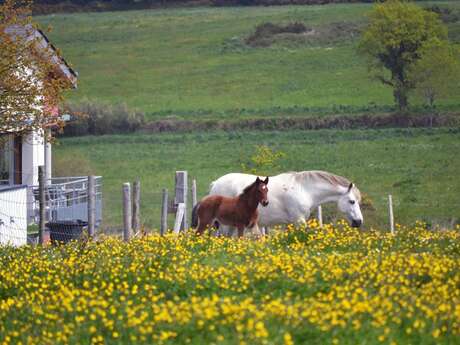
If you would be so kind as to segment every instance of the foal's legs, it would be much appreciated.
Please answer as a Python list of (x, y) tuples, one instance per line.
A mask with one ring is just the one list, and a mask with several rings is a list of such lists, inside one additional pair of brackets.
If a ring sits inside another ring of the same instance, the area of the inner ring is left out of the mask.
[(199, 214), (198, 219), (198, 226), (196, 232), (197, 236), (198, 235), (204, 234), (203, 233), (207, 227), (211, 227), (213, 219), (204, 215), (200, 216)]
[(198, 224), (198, 226), (196, 232), (197, 235), (202, 235), (207, 226), (207, 224), (199, 219)]
[(244, 231), (245, 227), (243, 226), (239, 226), (237, 227), (238, 231), (238, 236), (239, 238), (243, 237), (244, 233)]
[(220, 235), (222, 235), (226, 237), (232, 237), (233, 233), (233, 227), (231, 227), (227, 225), (220, 224), (219, 229), (218, 231)]

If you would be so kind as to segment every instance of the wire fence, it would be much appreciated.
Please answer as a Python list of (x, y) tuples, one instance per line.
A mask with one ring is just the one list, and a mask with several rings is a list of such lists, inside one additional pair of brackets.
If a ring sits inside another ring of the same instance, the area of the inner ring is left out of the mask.
[(27, 197), (27, 186), (14, 186), (12, 187), (5, 187), (0, 190), (0, 244), (8, 244), (16, 246), (22, 245), (27, 243), (27, 232), (28, 222), (27, 209), (30, 204)]
[[(44, 220), (49, 231), (46, 235), (45, 241), (49, 239), (53, 242), (67, 242), (73, 239), (81, 238), (88, 224), (88, 203), (89, 199), (88, 188), (88, 177), (77, 177), (54, 178), (47, 181), (44, 190), (45, 197), (44, 208)], [(40, 211), (39, 186), (35, 185), (26, 186), (22, 185), (16, 186), (7, 186), (5, 184), (0, 187), (0, 244), (20, 245), (38, 242), (39, 234)], [(100, 227), (102, 220), (102, 177), (98, 176), (95, 179), (94, 193), (95, 227)]]
[[(396, 193), (392, 195), (393, 217), (395, 225), (411, 225), (421, 221), (425, 223), (428, 228), (437, 229), (453, 229), (460, 224), (460, 203), (456, 200), (443, 200), (443, 192), (436, 196), (429, 195), (428, 200), (419, 200), (423, 197), (420, 194), (417, 200), (408, 200)], [(390, 216), (388, 195), (370, 193), (365, 195), (360, 206), (364, 219), (363, 229), (371, 229), (390, 230)], [(324, 224), (329, 223), (334, 223), (347, 217), (338, 210), (337, 204), (334, 202), (322, 204), (322, 219)], [(209, 189), (204, 189), (198, 191), (198, 202), (201, 196), (206, 196)], [(312, 209), (309, 218), (314, 218), (318, 219), (318, 213), (317, 209)], [(191, 217), (191, 206), (187, 215)], [(189, 197), (189, 206), (191, 203), (191, 194)]]
[[(460, 222), (460, 204), (454, 200), (442, 200), (439, 198), (432, 198), (430, 202), (422, 201), (407, 200), (399, 194), (392, 194), (392, 206), (393, 220), (395, 225), (405, 225), (409, 226), (421, 221), (425, 223), (428, 228), (437, 229), (454, 229)], [(363, 229), (368, 229), (372, 228), (384, 230), (390, 230), (391, 226), (390, 208), (388, 195), (374, 194), (366, 195), (360, 206), (364, 219)], [(335, 203), (322, 204), (322, 214), (324, 223), (334, 223), (341, 219), (345, 219), (345, 215), (339, 211)], [(317, 218), (317, 213), (315, 209), (312, 213), (312, 217)]]
[[(46, 208), (46, 220), (54, 222), (75, 220), (88, 221), (88, 178), (84, 176), (82, 177), (71, 177), (53, 178), (45, 190)], [(102, 221), (102, 177), (95, 177), (96, 221), (96, 227), (99, 227)], [(33, 194), (36, 206), (34, 210), (38, 210), (38, 186), (31, 186), (30, 189)], [(34, 222), (38, 224), (38, 214), (34, 213)]]
[[(370, 194), (363, 193), (361, 208), (364, 218), (363, 230), (376, 229), (389, 232), (400, 224), (409, 226), (422, 220), (430, 229), (455, 229), (460, 220), (460, 204), (453, 201), (442, 200), (443, 196), (442, 192), (436, 198), (431, 195), (419, 195), (416, 201), (414, 194), (410, 201), (397, 194), (392, 197), (392, 217), (390, 217), (389, 196), (371, 192)], [(161, 230), (162, 191), (157, 190), (142, 191), (142, 203), (149, 211), (142, 214), (141, 218), (146, 230), (155, 232)], [(188, 178), (188, 187), (174, 186), (168, 186), (169, 196), (169, 203), (168, 207), (170, 210), (167, 222), (167, 229), (172, 230), (175, 224), (175, 201), (175, 193), (183, 194), (185, 190), (187, 195), (186, 214), (188, 226), (191, 227), (191, 217), (193, 205), (193, 178)], [(336, 202), (322, 204), (322, 219), (324, 224), (334, 223), (347, 217), (339, 211)], [(196, 191), (198, 201), (209, 192), (209, 188), (201, 186), (201, 190)], [(309, 218), (318, 218), (318, 209), (312, 209)]]
[[(361, 207), (364, 217), (364, 228), (375, 228), (389, 230), (393, 224), (411, 224), (421, 220), (432, 228), (455, 228), (460, 220), (460, 203), (438, 199), (431, 197), (427, 200), (405, 200), (393, 194), (393, 222), (391, 221), (387, 195), (370, 195), (364, 196)], [(45, 219), (51, 242), (65, 242), (83, 237), (88, 226), (88, 177), (78, 177), (54, 178), (48, 182), (45, 192)], [(15, 187), (0, 187), (0, 243), (9, 243), (15, 245), (23, 244), (27, 241), (38, 242), (39, 205), (38, 186), (17, 186)], [(141, 193), (142, 212), (140, 218), (140, 227), (136, 229), (137, 234), (159, 230), (162, 224), (163, 190), (144, 189)], [(177, 196), (181, 195), (186, 201), (186, 227), (191, 227), (191, 217), (194, 199), (207, 195), (208, 189), (197, 190), (193, 186), (193, 179), (189, 179), (185, 186), (181, 185), (169, 186), (168, 215), (166, 225), (166, 229), (173, 229), (178, 204)], [(123, 226), (116, 227), (102, 226), (102, 177), (95, 177), (95, 221), (96, 227), (102, 228), (101, 232), (112, 234), (122, 234)], [(322, 205), (322, 223), (334, 223), (346, 217), (337, 210), (337, 206), (333, 203)], [(317, 210), (312, 210), (310, 218), (318, 218)], [(106, 199), (114, 199), (116, 195), (106, 195)], [(449, 208), (444, 208), (447, 203)]]
[[(420, 200), (408, 200), (398, 194), (393, 195), (392, 201), (393, 211), (393, 225), (401, 224), (409, 226), (420, 221), (424, 222), (431, 229), (454, 229), (460, 222), (460, 204), (454, 200), (443, 200), (441, 192), (437, 197), (430, 196), (428, 201), (422, 199), (422, 195), (419, 195)], [(376, 229), (384, 231), (391, 231), (391, 226), (388, 195), (383, 195), (379, 193), (372, 193), (364, 195), (360, 206), (364, 219), (363, 230)], [(162, 193), (160, 189), (153, 190), (142, 190), (142, 208), (141, 221), (146, 231), (159, 232), (161, 225)], [(336, 202), (322, 204), (322, 219), (324, 224), (334, 223), (347, 217), (339, 211)], [(175, 221), (174, 206), (176, 192), (185, 190), (177, 186), (168, 186), (170, 211), (167, 221), (167, 226), (169, 230), (173, 229)], [(192, 179), (189, 178), (187, 190), (187, 199), (186, 214), (188, 226), (191, 226), (191, 220), (193, 197)], [(209, 193), (209, 188), (201, 186), (197, 193), (198, 201)], [(309, 218), (318, 218), (318, 209), (312, 209)], [(121, 233), (121, 227), (117, 232)]]

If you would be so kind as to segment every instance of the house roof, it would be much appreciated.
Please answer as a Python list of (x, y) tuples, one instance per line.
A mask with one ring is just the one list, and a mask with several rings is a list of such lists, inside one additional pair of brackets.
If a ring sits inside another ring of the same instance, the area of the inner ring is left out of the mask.
[(77, 88), (77, 83), (78, 73), (72, 69), (63, 57), (59, 55), (58, 51), (43, 32), (42, 30), (36, 28), (29, 24), (25, 26), (13, 25), (4, 30), (11, 36), (20, 36), (24, 38), (29, 42), (35, 40), (36, 51), (43, 56), (47, 53), (47, 56), (55, 66), (59, 76), (67, 80), (72, 88)]

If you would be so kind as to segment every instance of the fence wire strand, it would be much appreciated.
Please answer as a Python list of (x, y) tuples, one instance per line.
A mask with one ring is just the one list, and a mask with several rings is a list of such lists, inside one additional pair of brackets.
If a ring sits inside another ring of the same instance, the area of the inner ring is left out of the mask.
[[(50, 233), (51, 241), (67, 242), (72, 239), (80, 238), (86, 228), (88, 219), (88, 191), (87, 178), (83, 177), (61, 178), (51, 179), (45, 187), (45, 221)], [(25, 244), (28, 237), (38, 237), (39, 211), (39, 195), (38, 186), (9, 186), (3, 185), (0, 189), (0, 244), (19, 245)], [(102, 219), (102, 178), (98, 176), (95, 180), (95, 188), (96, 228), (100, 226)]]

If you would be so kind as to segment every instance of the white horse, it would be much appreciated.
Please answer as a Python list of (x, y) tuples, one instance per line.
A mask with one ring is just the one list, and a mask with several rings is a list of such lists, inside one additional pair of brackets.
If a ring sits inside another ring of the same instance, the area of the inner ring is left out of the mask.
[[(360, 209), (361, 195), (357, 187), (346, 178), (325, 171), (305, 171), (301, 172), (290, 172), (270, 177), (268, 196), (269, 204), (265, 207), (259, 207), (259, 226), (266, 227), (283, 224), (305, 224), (311, 213), (311, 210), (326, 202), (337, 202), (338, 208), (348, 219), (352, 227), (360, 227), (363, 222), (363, 217)], [(230, 173), (219, 178), (210, 184), (210, 195), (220, 195), (234, 197), (240, 194), (246, 186), (252, 183), (256, 177), (255, 175), (238, 173)]]

